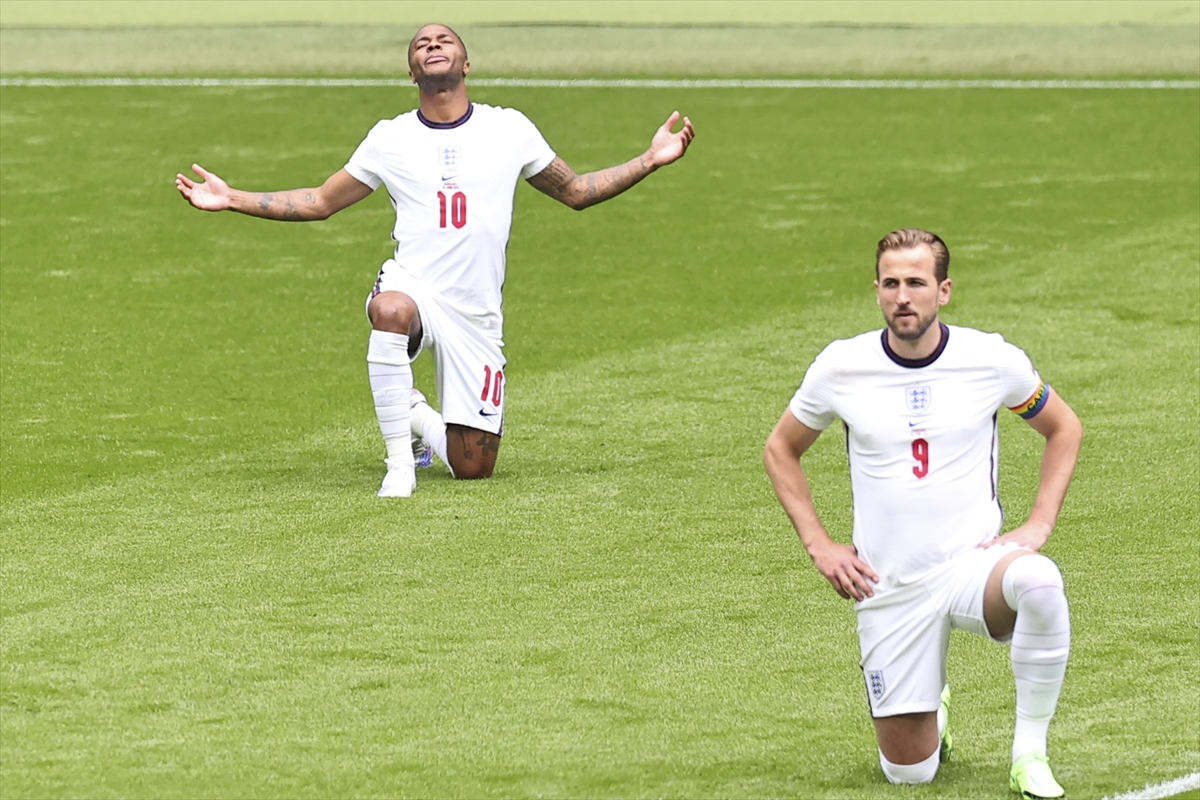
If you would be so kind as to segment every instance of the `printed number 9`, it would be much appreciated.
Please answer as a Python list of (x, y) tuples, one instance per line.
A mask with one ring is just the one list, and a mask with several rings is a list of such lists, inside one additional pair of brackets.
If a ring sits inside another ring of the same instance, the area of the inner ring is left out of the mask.
[(926, 440), (919, 438), (912, 442), (912, 452), (913, 458), (919, 463), (912, 467), (913, 474), (919, 479), (924, 477), (928, 474), (929, 468), (929, 459), (928, 444)]

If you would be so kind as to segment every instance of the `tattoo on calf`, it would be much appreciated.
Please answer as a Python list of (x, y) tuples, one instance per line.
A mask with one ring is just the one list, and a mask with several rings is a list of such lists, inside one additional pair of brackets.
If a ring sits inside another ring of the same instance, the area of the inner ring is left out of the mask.
[(261, 195), (258, 204), (259, 208), (263, 211), (267, 211), (273, 201), (273, 194), (266, 193)]
[(492, 434), (484, 433), (476, 443), (482, 450), (485, 456), (494, 454), (498, 452), (498, 437)]

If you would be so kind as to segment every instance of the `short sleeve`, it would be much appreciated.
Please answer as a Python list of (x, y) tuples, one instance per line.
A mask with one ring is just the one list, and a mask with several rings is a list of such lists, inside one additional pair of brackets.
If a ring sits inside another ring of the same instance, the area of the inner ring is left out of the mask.
[(788, 408), (798, 421), (814, 430), (823, 430), (830, 426), (838, 415), (835, 408), (836, 388), (836, 359), (831, 356), (829, 348), (825, 349), (814, 361), (807, 371), (801, 385), (790, 402)]
[(544, 138), (534, 123), (518, 111), (510, 109), (509, 112), (513, 114), (518, 118), (516, 136), (519, 159), (522, 164), (521, 177), (527, 179), (540, 173), (555, 159), (556, 155)]
[(1003, 404), (1011, 410), (1026, 419), (1031, 419), (1041, 411), (1050, 395), (1050, 387), (1044, 383), (1026, 353), (1019, 348), (1006, 342), (1002, 342), (998, 350), (996, 362), (1000, 378)]
[(382, 183), (379, 148), (378, 141), (381, 134), (381, 129), (387, 121), (381, 121), (374, 126), (352, 155), (349, 161), (344, 168), (352, 177), (374, 190)]

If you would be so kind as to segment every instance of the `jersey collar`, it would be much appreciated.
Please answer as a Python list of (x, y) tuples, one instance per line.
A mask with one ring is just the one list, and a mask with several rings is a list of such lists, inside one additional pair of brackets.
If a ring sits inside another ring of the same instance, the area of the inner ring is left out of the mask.
[(455, 120), (450, 122), (435, 122), (430, 120), (423, 115), (419, 108), (417, 110), (417, 116), (420, 122), (429, 128), (442, 130), (456, 128), (466, 123), (473, 114), (474, 105), (469, 103), (467, 111), (462, 116)]
[(929, 356), (919, 359), (909, 359), (899, 356), (889, 347), (887, 334), (889, 330), (885, 327), (881, 333), (881, 341), (883, 349), (888, 358), (899, 366), (906, 368), (913, 369), (929, 366), (939, 358), (946, 348), (950, 333), (947, 325), (939, 321), (939, 327), (941, 334), (940, 342), (936, 348)]

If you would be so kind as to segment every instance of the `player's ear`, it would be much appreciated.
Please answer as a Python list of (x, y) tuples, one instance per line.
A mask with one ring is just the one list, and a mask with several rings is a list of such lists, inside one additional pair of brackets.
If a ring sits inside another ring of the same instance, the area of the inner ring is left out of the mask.
[(470, 70), (470, 60), (465, 60), (463, 66), (463, 76), (464, 78), (469, 74)]
[(938, 285), (938, 306), (946, 306), (950, 300), (952, 285), (951, 279), (947, 278)]
[(880, 285), (878, 280), (874, 280), (873, 285), (875, 290), (876, 298), (876, 302), (878, 306), (882, 305), (880, 297)]
[(415, 84), (417, 82), (411, 70), (409, 70), (408, 75), (410, 79), (411, 82)]

